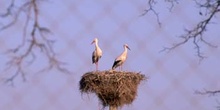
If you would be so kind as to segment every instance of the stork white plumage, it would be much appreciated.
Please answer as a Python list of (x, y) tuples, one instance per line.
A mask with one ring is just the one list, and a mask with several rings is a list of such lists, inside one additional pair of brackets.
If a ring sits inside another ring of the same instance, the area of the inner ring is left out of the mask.
[(95, 43), (95, 49), (92, 54), (92, 63), (95, 63), (96, 65), (96, 72), (98, 69), (98, 62), (102, 55), (102, 51), (98, 45), (98, 40), (96, 37), (92, 42), (91, 44)]
[(131, 50), (130, 49), (129, 46), (126, 44), (124, 44), (123, 47), (124, 47), (124, 51), (121, 55), (116, 58), (113, 64), (112, 69), (113, 70), (118, 67), (119, 67), (120, 70), (122, 70), (122, 66), (125, 61), (126, 61), (127, 57), (127, 49)]

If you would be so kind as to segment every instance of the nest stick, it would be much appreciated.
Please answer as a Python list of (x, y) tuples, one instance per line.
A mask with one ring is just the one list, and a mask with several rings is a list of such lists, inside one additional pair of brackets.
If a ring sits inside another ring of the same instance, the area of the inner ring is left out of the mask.
[(120, 107), (126, 104), (131, 104), (137, 95), (137, 90), (138, 86), (142, 80), (146, 79), (145, 75), (136, 72), (116, 71), (91, 71), (93, 72), (88, 72), (83, 75), (79, 83), (80, 86), (79, 89), (81, 92), (82, 93), (87, 93), (87, 94), (91, 93), (95, 93), (104, 107), (109, 106), (110, 108), (108, 109), (113, 110), (117, 110), (117, 107)]

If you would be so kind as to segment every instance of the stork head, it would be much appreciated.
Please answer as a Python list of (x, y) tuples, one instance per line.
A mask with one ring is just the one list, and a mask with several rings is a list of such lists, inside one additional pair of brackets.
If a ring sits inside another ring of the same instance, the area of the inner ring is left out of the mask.
[(96, 43), (98, 43), (98, 38), (94, 38), (94, 39), (91, 44)]
[(127, 44), (124, 44), (124, 48), (126, 48), (130, 50), (131, 50)]

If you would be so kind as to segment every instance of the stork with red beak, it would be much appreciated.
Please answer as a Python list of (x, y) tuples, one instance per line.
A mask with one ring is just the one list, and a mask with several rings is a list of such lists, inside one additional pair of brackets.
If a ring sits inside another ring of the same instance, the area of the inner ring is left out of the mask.
[(96, 37), (92, 42), (91, 44), (94, 44), (95, 42), (95, 49), (92, 54), (92, 63), (94, 64), (95, 62), (96, 66), (96, 72), (98, 69), (98, 62), (102, 55), (102, 51), (98, 45), (98, 40)]
[(127, 49), (129, 49), (130, 51), (130, 49), (127, 44), (124, 44), (123, 47), (124, 47), (124, 51), (121, 55), (116, 58), (112, 67), (112, 71), (113, 70), (118, 67), (119, 67), (120, 70), (122, 70), (122, 66), (125, 61), (126, 61), (127, 57)]

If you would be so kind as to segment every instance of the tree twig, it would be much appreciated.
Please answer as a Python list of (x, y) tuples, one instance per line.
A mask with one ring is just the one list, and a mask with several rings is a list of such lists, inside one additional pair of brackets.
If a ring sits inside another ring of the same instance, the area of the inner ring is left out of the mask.
[[(217, 2), (217, 1), (210, 6), (210, 1), (208, 0), (207, 2), (203, 4), (200, 4), (196, 3), (201, 7), (205, 7), (210, 11), (208, 16), (207, 14), (207, 18), (199, 22), (194, 28), (189, 30), (190, 29), (185, 29), (186, 34), (185, 34), (179, 37), (183, 39), (183, 40), (177, 43), (173, 44), (173, 46), (169, 47), (165, 47), (159, 52), (168, 51), (168, 52), (190, 41), (191, 40), (194, 45), (196, 50), (196, 54), (200, 60), (200, 61), (204, 59), (206, 57), (202, 54), (201, 50), (201, 46), (200, 48), (201, 43), (205, 44), (210, 47), (215, 48), (217, 48), (217, 46), (209, 42), (204, 38), (203, 34), (206, 32), (207, 26), (211, 21), (215, 15), (219, 12), (220, 12), (219, 5), (220, 7), (220, 3)], [(211, 10), (210, 8), (211, 6)]]
[[(142, 14), (139, 16), (144, 16), (150, 12), (152, 12), (156, 17), (157, 22), (160, 27), (161, 27), (161, 23), (162, 24), (160, 20), (159, 13), (155, 8), (156, 4), (159, 2), (163, 2), (163, 1), (161, 1), (157, 0), (159, 1), (155, 0), (148, 0), (147, 6), (148, 4), (147, 8), (148, 6), (148, 8), (144, 10)], [(169, 11), (171, 11), (175, 5), (176, 4), (178, 3), (178, 0), (164, 0), (165, 3), (167, 3), (171, 5), (168, 7)]]
[(159, 14), (154, 8), (154, 6), (157, 2), (154, 0), (148, 0), (148, 4), (149, 8), (145, 9), (144, 12), (139, 16), (145, 16), (147, 13), (152, 12), (153, 12), (153, 13), (156, 17), (158, 25), (161, 27), (161, 23), (159, 18)]
[[(42, 2), (39, 0), (33, 0), (26, 2), (22, 5), (19, 7), (14, 16), (14, 18), (10, 23), (0, 27), (0, 31), (7, 29), (15, 24), (23, 11), (26, 15), (25, 26), (24, 25), (23, 30), (22, 43), (15, 48), (14, 49), (10, 49), (5, 53), (8, 55), (13, 55), (7, 63), (7, 67), (5, 68), (4, 72), (14, 69), (16, 71), (11, 76), (6, 78), (5, 81), (7, 83), (11, 83), (13, 86), (13, 82), (16, 77), (21, 76), (24, 82), (26, 79), (25, 75), (28, 74), (25, 72), (24, 65), (28, 63), (28, 65), (31, 65), (36, 59), (39, 53), (35, 52), (34, 50), (38, 49), (37, 48), (41, 50), (41, 54), (42, 53), (47, 57), (49, 66), (41, 70), (50, 70), (54, 68), (62, 72), (69, 73), (71, 72), (65, 68), (61, 66), (65, 64), (66, 63), (59, 61), (57, 57), (56, 59), (56, 54), (53, 49), (53, 46), (54, 40), (51, 40), (43, 34), (47, 33), (51, 33), (51, 32), (48, 28), (44, 27), (41, 26), (39, 22), (39, 9), (38, 2)], [(7, 18), (7, 16), (12, 15), (11, 10), (14, 9), (15, 4), (15, 0), (12, 0), (10, 5), (4, 15), (2, 13), (0, 17), (8, 19)], [(31, 29), (30, 35), (27, 35), (28, 27), (32, 28)], [(30, 57), (32, 59), (29, 61)]]
[(197, 91), (199, 90), (195, 91), (195, 94), (205, 95), (214, 96), (218, 94), (220, 94), (220, 90), (212, 90), (214, 91), (204, 89), (203, 91)]
[[(209, 90), (203, 89), (205, 90), (201, 91), (196, 90), (195, 93), (196, 94), (202, 95), (215, 96), (219, 94), (220, 94), (220, 90)], [(220, 103), (218, 99), (216, 99), (216, 101), (218, 105), (215, 107), (219, 110), (220, 108)]]
[(170, 12), (171, 12), (175, 5), (176, 4), (180, 3), (177, 1), (179, 0), (166, 0), (164, 1), (170, 4), (170, 6), (168, 8)]

